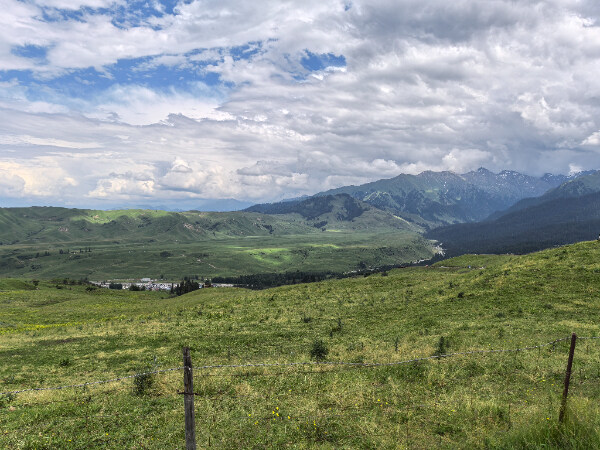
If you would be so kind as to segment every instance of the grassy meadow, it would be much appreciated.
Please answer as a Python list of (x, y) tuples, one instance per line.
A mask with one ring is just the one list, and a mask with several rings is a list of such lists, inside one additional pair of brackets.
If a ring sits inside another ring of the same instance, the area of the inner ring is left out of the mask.
[[(173, 299), (167, 293), (112, 291), (48, 281), (33, 285), (30, 278), (0, 281), (0, 392), (75, 384), (130, 375), (147, 370), (180, 367), (182, 346), (191, 346), (194, 366), (302, 362), (314, 360), (320, 340), (323, 359), (335, 362), (393, 362), (478, 349), (510, 349), (545, 343), (568, 335), (600, 336), (600, 244), (586, 242), (524, 256), (464, 256), (430, 266), (399, 269), (383, 274), (257, 291), (238, 289), (205, 289)], [(568, 350), (568, 341), (528, 351), (467, 355), (380, 367), (321, 365), (195, 369), (197, 446), (221, 448), (596, 448), (600, 447), (600, 340), (579, 339), (576, 350), (567, 421), (560, 427), (557, 422)], [(84, 387), (0, 396), (0, 448), (181, 448), (185, 445), (181, 370), (146, 377)]]
[(88, 242), (84, 241), (65, 244), (26, 244), (4, 245), (0, 247), (0, 274), (6, 276), (48, 279), (55, 277), (87, 278), (91, 280), (126, 279), (147, 277), (176, 281), (185, 276), (197, 275), (201, 278), (220, 276), (234, 276), (258, 273), (289, 272), (298, 270), (320, 272), (324, 270), (343, 272), (366, 267), (376, 267), (405, 263), (434, 256), (430, 242), (415, 234), (402, 231), (394, 233), (342, 232), (325, 232), (303, 235), (223, 237), (219, 239), (173, 242)]
[(211, 213), (191, 211), (181, 213), (147, 210), (104, 211), (38, 207), (26, 208), (0, 208), (0, 276), (48, 279), (55, 277), (86, 278), (91, 280), (149, 278), (177, 281), (184, 276), (208, 277), (303, 271), (322, 271), (345, 272), (367, 267), (380, 267), (431, 258), (435, 252), (431, 242), (420, 235), (414, 226), (401, 219), (373, 208), (365, 209), (360, 216), (352, 217), (340, 206), (344, 199), (333, 198), (323, 211), (332, 211), (309, 218), (296, 214), (264, 214), (249, 212)]

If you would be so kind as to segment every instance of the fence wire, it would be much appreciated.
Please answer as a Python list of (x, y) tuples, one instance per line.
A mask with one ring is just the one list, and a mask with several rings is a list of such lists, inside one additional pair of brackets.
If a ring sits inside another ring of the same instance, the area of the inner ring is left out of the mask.
[[(481, 354), (488, 354), (527, 351), (552, 346), (560, 342), (570, 340), (571, 336), (560, 338), (543, 344), (510, 349), (498, 349), (476, 350), (463, 352), (459, 352), (415, 358), (400, 361), (388, 362), (356, 362), (334, 361), (311, 361), (280, 363), (253, 363), (204, 365), (193, 367), (198, 371), (203, 370), (226, 369), (253, 368), (290, 367), (317, 366), (327, 366), (334, 367), (338, 366), (355, 367), (378, 367), (395, 366), (430, 360), (435, 360), (453, 357)], [(184, 367), (173, 368), (144, 372), (116, 378), (105, 380), (92, 381), (83, 383), (51, 387), (42, 387), (0, 392), (0, 395), (11, 395), (28, 392), (35, 392), (59, 390), (71, 388), (78, 388), (121, 381), (142, 376), (169, 372), (182, 370)], [(591, 336), (589, 337), (581, 337), (577, 339), (600, 339), (600, 336)], [(250, 376), (256, 375), (254, 374), (247, 374)]]
[(27, 392), (34, 392), (58, 390), (84, 387), (94, 385), (110, 383), (138, 377), (142, 376), (162, 373), (181, 370), (184, 368), (182, 367), (177, 367), (175, 368), (163, 369), (152, 371), (144, 372), (126, 376), (105, 380), (92, 381), (84, 383), (51, 387), (32, 388), (13, 391), (0, 392), (0, 395), (9, 395)]
[(230, 368), (249, 368), (272, 367), (318, 366), (341, 366), (370, 367), (393, 366), (423, 361), (447, 358), (452, 357), (479, 354), (484, 354), (510, 352), (518, 352), (547, 347), (562, 341), (566, 341), (572, 339), (570, 337), (560, 338), (544, 344), (511, 349), (500, 349), (478, 350), (463, 352), (458, 352), (410, 359), (406, 360), (391, 362), (380, 363), (376, 362), (354, 362), (332, 361), (314, 361), (281, 363), (256, 363), (234, 364), (211, 365), (195, 366), (194, 370), (204, 370)]

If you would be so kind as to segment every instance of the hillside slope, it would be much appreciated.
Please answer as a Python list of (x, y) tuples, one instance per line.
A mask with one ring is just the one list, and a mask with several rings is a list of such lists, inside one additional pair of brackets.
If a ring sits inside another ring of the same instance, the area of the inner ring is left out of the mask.
[(563, 199), (579, 197), (594, 193), (600, 192), (600, 171), (589, 171), (565, 181), (555, 188), (550, 190), (542, 195), (523, 199), (504, 211), (498, 211), (491, 215), (488, 219), (492, 220), (504, 215), (519, 211), (557, 199)]
[(358, 200), (347, 194), (336, 194), (311, 197), (307, 199), (267, 204), (258, 204), (246, 209), (245, 211), (277, 216), (284, 215), (299, 216), (316, 227), (324, 230), (333, 229), (393, 229), (415, 231), (422, 231), (421, 228), (389, 213), (376, 208), (365, 202)]
[(426, 237), (440, 242), (447, 256), (452, 256), (467, 253), (526, 253), (550, 247), (596, 238), (600, 232), (600, 192), (577, 197), (563, 198), (551, 198), (542, 203), (508, 212), (494, 220), (490, 220), (478, 223), (454, 225), (435, 229), (427, 233)]
[[(595, 242), (586, 242), (524, 256), (464, 256), (432, 266), (392, 270), (388, 274), (277, 288), (259, 292), (240, 289), (204, 289), (174, 299), (163, 293), (96, 290), (74, 284), (11, 282), (0, 285), (0, 392), (71, 385), (76, 387), (0, 396), (0, 448), (182, 448), (184, 440), (181, 357), (182, 346), (190, 347), (194, 369), (196, 437), (199, 448), (311, 448), (592, 449), (600, 447), (600, 339), (582, 339), (600, 335), (600, 246)], [(558, 419), (571, 332), (578, 334), (565, 424), (558, 426)], [(143, 379), (131, 377), (149, 369), (171, 369)], [(316, 349), (326, 353), (329, 363), (314, 364)], [(117, 378), (121, 380), (82, 387), (80, 383)]]
[(182, 213), (151, 210), (117, 210), (111, 211), (89, 210), (43, 207), (0, 209), (0, 242), (4, 244), (55, 243), (63, 243), (89, 241), (96, 242), (105, 240), (146, 241), (152, 239), (162, 242), (189, 241), (230, 236), (252, 236), (257, 235), (305, 233), (312, 230), (305, 224), (257, 214), (244, 214), (236, 212), (223, 213), (190, 211)]
[(192, 211), (182, 213), (146, 210), (100, 211), (57, 208), (0, 208), (0, 275), (23, 276), (39, 278), (68, 277), (97, 279), (116, 278), (121, 279), (147, 277), (177, 280), (184, 276), (208, 277), (303, 271), (308, 272), (343, 272), (372, 267), (404, 264), (433, 257), (434, 251), (431, 243), (416, 232), (417, 228), (402, 219), (346, 196), (332, 196), (300, 204), (299, 212), (288, 211), (284, 214), (265, 214), (254, 212), (211, 213)]

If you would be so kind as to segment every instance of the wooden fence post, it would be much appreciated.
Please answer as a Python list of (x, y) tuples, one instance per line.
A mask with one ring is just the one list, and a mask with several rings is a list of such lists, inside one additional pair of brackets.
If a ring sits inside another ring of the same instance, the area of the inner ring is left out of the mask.
[(193, 386), (193, 372), (190, 351), (189, 347), (184, 347), (183, 350), (184, 378), (184, 398), (185, 420), (186, 450), (196, 450), (195, 425), (194, 393)]
[(572, 368), (574, 353), (576, 342), (577, 337), (575, 333), (572, 333), (571, 342), (566, 373), (564, 383), (564, 388), (559, 416), (559, 423), (563, 423), (566, 409), (568, 393)]

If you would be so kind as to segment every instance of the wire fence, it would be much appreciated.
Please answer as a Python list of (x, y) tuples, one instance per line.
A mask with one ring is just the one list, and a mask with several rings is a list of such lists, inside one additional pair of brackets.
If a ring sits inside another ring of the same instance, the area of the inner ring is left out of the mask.
[[(347, 369), (361, 369), (407, 365), (428, 361), (442, 360), (450, 358), (523, 352), (551, 347), (570, 340), (571, 335), (540, 344), (503, 349), (481, 349), (412, 358), (396, 361), (363, 362), (343, 361), (298, 361), (275, 363), (266, 362), (262, 363), (250, 362), (239, 364), (206, 364), (193, 367), (195, 377), (228, 376), (253, 377), (262, 376), (286, 376), (329, 373)], [(373, 410), (373, 405), (351, 407), (336, 404), (333, 411), (321, 411), (283, 416), (275, 415), (264, 415), (236, 418), (241, 423), (259, 423), (280, 420), (294, 422), (328, 418), (337, 418), (356, 415), (368, 410)], [(34, 393), (83, 388), (121, 382), (141, 377), (183, 371), (186, 367), (180, 366), (136, 373), (108, 379), (97, 380), (81, 383), (47, 387), (37, 387), (0, 392), (0, 402), (4, 396), (15, 396), (22, 393)], [(125, 417), (140, 414), (136, 412), (111, 412), (100, 408), (100, 411), (82, 411), (80, 416), (59, 415), (48, 420), (40, 420), (35, 423), (36, 427), (52, 427), (64, 423), (74, 423), (95, 421), (116, 420), (120, 417)], [(50, 401), (33, 402), (11, 405), (11, 410), (69, 402), (87, 404), (91, 403), (91, 396), (87, 399), (58, 399)], [(395, 402), (376, 405), (385, 412), (414, 409), (427, 409), (433, 406), (422, 404), (412, 405)], [(171, 408), (180, 400), (182, 392), (174, 392), (167, 396), (171, 406), (157, 412), (161, 414), (183, 413), (183, 408)], [(205, 401), (217, 400), (230, 396), (230, 391), (215, 394), (200, 394)], [(240, 373), (238, 369), (298, 369), (300, 370), (262, 371), (245, 371)], [(581, 336), (578, 340), (599, 340), (600, 336)], [(271, 394), (271, 397), (276, 396), (297, 395), (292, 393), (282, 392)], [(0, 411), (9, 407), (10, 402), (0, 403)], [(237, 369), (239, 373), (226, 373)], [(109, 395), (111, 391), (101, 392)], [(244, 396), (242, 392), (235, 396)], [(117, 392), (125, 391), (117, 389)]]
[[(200, 371), (204, 370), (227, 369), (267, 368), (300, 367), (314, 366), (327, 367), (343, 366), (352, 367), (377, 367), (396, 366), (432, 360), (437, 360), (461, 356), (520, 352), (538, 349), (556, 345), (557, 343), (570, 340), (571, 336), (558, 338), (549, 342), (541, 344), (508, 349), (484, 349), (449, 353), (389, 362), (359, 362), (337, 361), (309, 361), (273, 363), (216, 364), (195, 366), (193, 370)], [(111, 379), (91, 381), (83, 383), (49, 387), (37, 387), (4, 392), (0, 392), (0, 395), (13, 395), (22, 393), (60, 390), (72, 388), (80, 388), (88, 386), (118, 382), (129, 379), (175, 371), (183, 370), (184, 366), (171, 368), (160, 369), (132, 374)], [(591, 336), (589, 337), (578, 337), (578, 339), (600, 339), (600, 336)], [(239, 376), (262, 375), (245, 373)], [(282, 374), (289, 374), (289, 372), (282, 372)]]
[(41, 387), (10, 391), (0, 393), (0, 395), (10, 395), (28, 392), (34, 392), (47, 391), (60, 390), (72, 388), (80, 388), (94, 385), (111, 383), (144, 376), (182, 370), (184, 367), (175, 367), (177, 368), (162, 369), (151, 371), (143, 372), (106, 380), (100, 380), (87, 382), (83, 383), (51, 387)]

